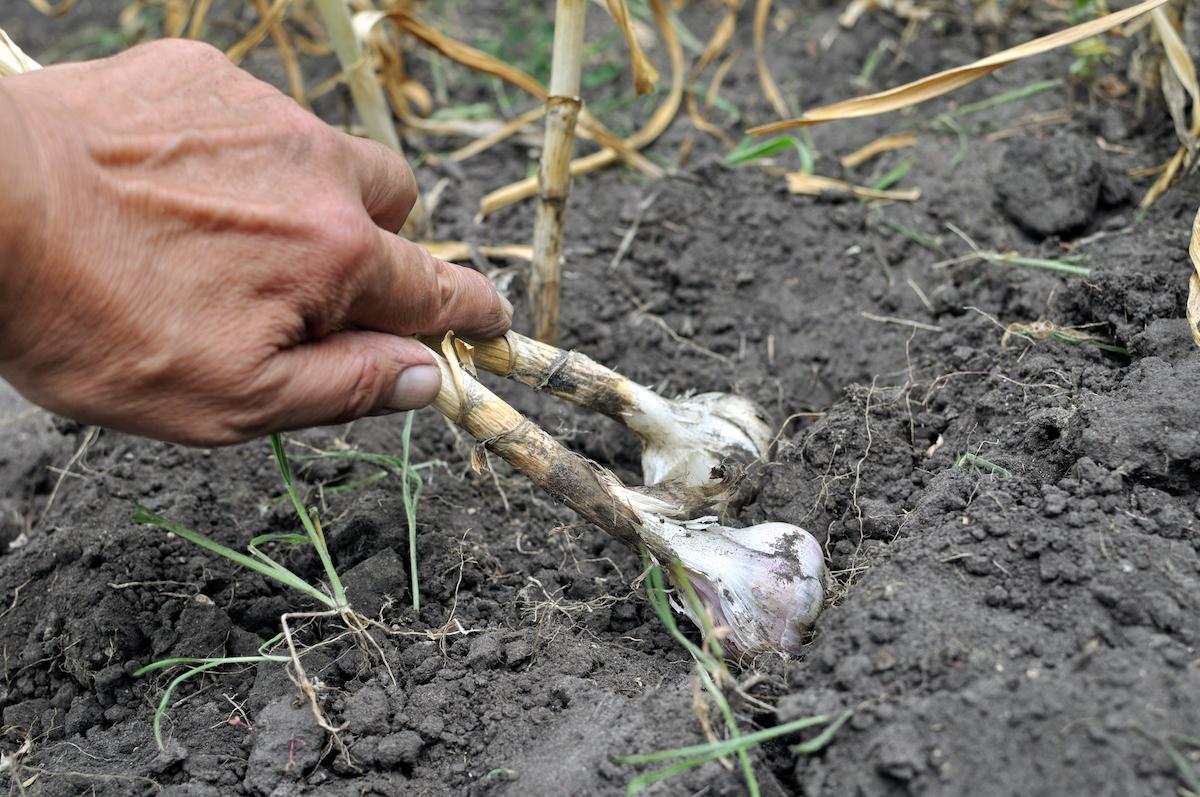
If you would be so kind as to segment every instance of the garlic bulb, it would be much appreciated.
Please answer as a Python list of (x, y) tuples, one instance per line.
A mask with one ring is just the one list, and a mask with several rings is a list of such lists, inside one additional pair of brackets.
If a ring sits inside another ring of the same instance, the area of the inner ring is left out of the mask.
[(3, 29), (0, 29), (0, 77), (16, 75), (41, 69), (40, 65), (22, 51)]
[[(740, 529), (719, 525), (711, 518), (680, 520), (681, 510), (669, 501), (657, 499), (610, 481), (608, 487), (631, 506), (640, 519), (639, 539), (663, 564), (678, 559), (702, 604), (711, 612), (713, 625), (729, 630), (725, 643), (746, 654), (773, 650), (796, 654), (823, 608), (827, 573), (822, 547), (810, 533), (795, 525), (779, 522), (768, 522)], [(685, 601), (680, 606), (697, 626), (705, 625)]]
[(670, 480), (677, 480), (689, 485), (703, 485), (711, 482), (713, 471), (726, 457), (749, 462), (765, 458), (770, 445), (772, 431), (755, 403), (743, 396), (714, 392), (672, 400), (663, 397), (648, 388), (638, 385), (633, 391), (634, 409), (628, 410), (623, 420), (627, 426), (641, 437), (643, 443), (642, 462), (644, 484), (651, 485)]

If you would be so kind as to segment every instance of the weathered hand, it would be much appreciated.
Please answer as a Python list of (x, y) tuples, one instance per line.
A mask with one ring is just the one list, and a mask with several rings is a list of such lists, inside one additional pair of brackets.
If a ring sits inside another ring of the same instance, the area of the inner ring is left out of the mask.
[(35, 403), (82, 421), (189, 444), (230, 444), (272, 431), (345, 421), (368, 414), (424, 406), (436, 395), (440, 378), (427, 349), (403, 335), (455, 331), (480, 336), (501, 335), (510, 325), (511, 309), (480, 273), (439, 261), (396, 234), (414, 203), (415, 181), (404, 160), (382, 146), (334, 131), (274, 89), (234, 67), (216, 50), (190, 41), (159, 41), (106, 60), (50, 68), (0, 81), (0, 314), (0, 374)]

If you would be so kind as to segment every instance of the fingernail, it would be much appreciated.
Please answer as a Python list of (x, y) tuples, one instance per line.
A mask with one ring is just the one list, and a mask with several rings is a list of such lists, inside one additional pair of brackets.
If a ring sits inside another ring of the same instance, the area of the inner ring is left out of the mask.
[(511, 321), (514, 311), (513, 304), (501, 293), (499, 297), (501, 305), (507, 314), (508, 317)]
[(432, 365), (417, 365), (406, 368), (398, 378), (386, 407), (391, 410), (407, 410), (428, 406), (436, 397), (440, 389), (441, 381), (440, 369)]

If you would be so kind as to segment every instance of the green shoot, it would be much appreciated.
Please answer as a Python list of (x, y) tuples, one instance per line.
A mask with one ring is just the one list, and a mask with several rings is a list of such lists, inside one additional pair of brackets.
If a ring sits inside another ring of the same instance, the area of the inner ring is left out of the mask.
[(969, 133), (965, 127), (948, 114), (943, 113), (936, 117), (935, 124), (945, 127), (948, 131), (956, 135), (958, 139), (958, 148), (955, 154), (948, 164), (950, 173), (955, 171), (965, 158), (969, 149)]
[(330, 608), (336, 608), (335, 599), (313, 586), (284, 566), (266, 557), (252, 548), (260, 558), (256, 559), (229, 548), (198, 533), (190, 530), (138, 505), (132, 516), (133, 521), (159, 527), (209, 551), (226, 558), (235, 563), (253, 570), (264, 576), (305, 594)]
[(342, 583), (333, 565), (316, 513), (307, 511), (296, 490), (288, 459), (284, 449), (281, 435), (273, 434), (270, 438), (272, 450), (280, 473), (289, 497), (321, 561), (331, 588), (335, 608), (340, 610), (348, 607), (348, 603)]
[(627, 788), (627, 794), (636, 795), (649, 785), (687, 770), (776, 738), (797, 732), (804, 729), (821, 725), (827, 725), (822, 733), (811, 741), (793, 746), (793, 753), (806, 754), (822, 749), (853, 712), (849, 710), (837, 716), (819, 715), (800, 719), (743, 736), (722, 741), (662, 751), (656, 753), (615, 757), (616, 762), (624, 764), (644, 764), (679, 759), (671, 766), (642, 775), (632, 781)]
[(324, 493), (330, 495), (345, 493), (353, 491), (369, 485), (388, 477), (391, 474), (386, 470), (380, 470), (364, 478), (343, 484), (327, 486), (323, 488)]
[(986, 261), (994, 263), (1012, 265), (1041, 270), (1056, 272), (1070, 276), (1085, 277), (1089, 276), (1091, 272), (1090, 268), (1073, 263), (1070, 258), (1056, 259), (1049, 259), (1026, 257), (1008, 254), (980, 252), (980, 256)]
[(401, 471), (402, 475), (402, 496), (408, 525), (411, 591), (413, 610), (420, 612), (420, 597), (418, 577), (416, 527), (417, 504), (423, 484), (419, 474), (409, 465), (411, 434), (414, 416), (413, 411), (409, 411), (406, 416), (402, 437)]
[(896, 232), (908, 238), (924, 248), (937, 253), (945, 253), (940, 240), (921, 231), (898, 222), (884, 216), (879, 216), (879, 221)]
[[(1200, 777), (1180, 750), (1172, 744), (1170, 740), (1162, 738), (1160, 742), (1172, 760), (1187, 790), (1194, 795), (1200, 795)], [(1196, 740), (1183, 740), (1192, 742), (1194, 746), (1200, 746), (1200, 742)]]
[(868, 55), (859, 74), (851, 82), (861, 90), (867, 90), (883, 56), (891, 46), (891, 42), (885, 39), (880, 41)]
[(348, 491), (373, 483), (393, 474), (400, 475), (402, 484), (402, 494), (408, 527), (410, 562), (410, 581), (412, 585), (413, 609), (420, 611), (419, 583), (417, 569), (416, 530), (417, 507), (423, 484), (419, 472), (442, 462), (435, 460), (412, 464), (410, 456), (413, 413), (409, 412), (406, 417), (402, 439), (402, 452), (399, 456), (353, 450), (341, 451), (324, 451), (290, 458), (296, 462), (307, 462), (331, 459), (349, 459), (380, 465), (386, 468), (358, 481), (324, 488), (326, 493), (334, 494)]
[(1005, 477), (1012, 476), (1011, 471), (998, 464), (972, 453), (964, 453), (955, 460), (955, 467), (961, 467), (965, 465), (969, 465), (974, 469), (978, 471), (987, 470), (993, 474)]
[(875, 183), (870, 187), (875, 190), (886, 190), (900, 181), (908, 173), (916, 159), (912, 158), (906, 159), (889, 171)]
[(812, 173), (814, 166), (813, 156), (809, 148), (802, 142), (790, 135), (782, 135), (761, 143), (756, 143), (756, 139), (749, 137), (744, 138), (735, 149), (726, 156), (726, 163), (730, 165), (737, 165), (760, 159), (771, 157), (791, 149), (795, 149), (801, 161), (801, 169), (806, 173)]
[(285, 663), (291, 660), (286, 656), (270, 654), (265, 651), (282, 641), (283, 635), (279, 634), (260, 645), (259, 655), (249, 656), (200, 658), (183, 657), (160, 660), (144, 666), (133, 673), (133, 677), (140, 677), (161, 670), (178, 666), (188, 666), (187, 670), (170, 681), (156, 707), (153, 718), (153, 733), (158, 750), (162, 750), (161, 721), (167, 710), (175, 690), (187, 680), (206, 671), (225, 665), (240, 664), (255, 664), (269, 662), (280, 662)]
[(1025, 99), (1062, 86), (1063, 82), (1061, 79), (1050, 79), (1036, 82), (1008, 92), (1001, 93), (980, 101), (966, 104), (944, 114), (951, 118), (959, 118)]
[(1089, 345), (1104, 351), (1120, 354), (1128, 356), (1130, 352), (1128, 348), (1090, 337), (1073, 335), (1067, 332), (1059, 331), (1051, 332), (1051, 337), (1057, 340), (1073, 345)]

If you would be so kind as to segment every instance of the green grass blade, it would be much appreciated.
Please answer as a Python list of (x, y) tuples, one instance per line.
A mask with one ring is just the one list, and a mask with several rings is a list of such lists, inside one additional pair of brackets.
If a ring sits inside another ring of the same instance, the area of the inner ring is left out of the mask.
[(1180, 777), (1188, 790), (1195, 794), (1200, 794), (1200, 778), (1184, 755), (1168, 740), (1164, 738), (1159, 740), (1167, 752), (1178, 771)]
[(955, 467), (960, 467), (966, 463), (980, 469), (985, 469), (996, 475), (1007, 477), (1012, 476), (1011, 471), (998, 464), (972, 453), (964, 453), (957, 458), (955, 462)]
[(872, 189), (881, 191), (886, 190), (897, 183), (908, 173), (915, 161), (915, 158), (908, 158), (903, 161), (893, 168), (871, 186)]
[(881, 215), (879, 221), (896, 232), (908, 238), (922, 247), (939, 254), (945, 252), (940, 240), (921, 231), (889, 218)]
[(281, 542), (291, 544), (306, 545), (311, 543), (307, 536), (293, 533), (267, 533), (253, 538), (247, 546), (251, 548), (255, 548), (261, 545), (272, 542)]
[(1060, 79), (1050, 79), (1036, 82), (1021, 88), (999, 94), (977, 102), (967, 104), (945, 114), (952, 118), (956, 118), (987, 110), (1006, 104), (1028, 98), (1049, 90), (1060, 87), (1064, 82)]
[[(666, 594), (663, 576), (660, 568), (656, 565), (649, 568), (647, 580), (647, 597), (656, 614), (672, 636), (699, 662), (709, 659), (708, 655), (684, 635), (676, 623)], [(644, 557), (647, 562), (649, 557)]]
[(317, 552), (329, 581), (335, 608), (342, 609), (348, 606), (344, 588), (333, 564), (322, 533), (304, 506), (298, 494), (283, 443), (282, 436), (278, 434), (271, 434), (270, 440), (273, 453), (287, 492), (296, 511)]
[[(408, 529), (409, 549), (410, 580), (413, 610), (420, 613), (420, 595), (418, 575), (417, 536), (416, 522), (417, 506), (422, 484), (420, 477), (409, 468), (412, 429), (415, 413), (410, 410), (406, 414), (402, 437), (401, 473), (402, 483), (402, 499), (404, 504)], [(415, 479), (415, 489), (413, 484)]]
[(814, 165), (812, 155), (804, 144), (792, 136), (785, 135), (776, 137), (762, 143), (753, 143), (757, 140), (748, 137), (735, 149), (726, 156), (726, 164), (735, 165), (773, 156), (790, 149), (795, 149), (799, 156), (802, 170), (811, 174)]
[(722, 757), (734, 753), (737, 749), (751, 746), (804, 729), (829, 722), (832, 718), (826, 715), (815, 715), (744, 735), (739, 738), (650, 753), (615, 757), (616, 762), (624, 764), (636, 764), (653, 763), (678, 758), (691, 758), (699, 756), (708, 759)]
[(817, 736), (806, 742), (791, 746), (792, 753), (807, 755), (817, 752), (827, 746), (841, 726), (852, 716), (854, 710), (847, 710), (831, 723)]
[(344, 484), (334, 485), (323, 487), (326, 494), (332, 495), (351, 492), (379, 481), (391, 475), (388, 470), (380, 470), (362, 479), (350, 482)]
[[(705, 688), (716, 702), (724, 720), (731, 739), (737, 739), (742, 736), (731, 708), (720, 688), (713, 682), (711, 676), (702, 668), (698, 668), (697, 672)], [(738, 749), (736, 754), (742, 769), (743, 777), (750, 797), (760, 797), (760, 788), (753, 768), (753, 764), (745, 747)]]
[(1046, 259), (1001, 254), (988, 256), (986, 260), (1003, 264), (1014, 265), (1060, 273), (1072, 276), (1085, 277), (1090, 276), (1091, 270), (1090, 268), (1059, 260)]
[(648, 786), (659, 781), (667, 779), (693, 768), (703, 765), (713, 758), (710, 757), (703, 757), (699, 758), (686, 759), (664, 768), (640, 775), (630, 781), (627, 787), (627, 795), (633, 796), (638, 794)]
[[(293, 462), (307, 462), (334, 459), (348, 459), (367, 462), (389, 466), (399, 473), (404, 472), (405, 466), (402, 456), (350, 450), (348, 451), (324, 451), (314, 454), (294, 456), (289, 459)], [(408, 470), (418, 471), (445, 464), (440, 460), (432, 460), (424, 462), (407, 465)]]
[(335, 605), (331, 597), (309, 584), (297, 575), (281, 565), (276, 564), (272, 565), (238, 552), (173, 522), (138, 505), (132, 516), (134, 521), (162, 528), (210, 552), (221, 556), (312, 597), (332, 609)]
[[(697, 659), (697, 671), (703, 686), (709, 693), (721, 713), (731, 740), (742, 737), (736, 719), (720, 686), (713, 680), (713, 676), (726, 677), (727, 673), (724, 661), (724, 653), (708, 615), (681, 563), (677, 560), (671, 563), (670, 568), (675, 583), (695, 615), (701, 619), (704, 635), (704, 649), (711, 652), (707, 662)], [(760, 790), (750, 757), (745, 748), (738, 748), (737, 753), (749, 797), (760, 797)]]
[(201, 662), (171, 680), (155, 710), (152, 724), (155, 741), (159, 750), (163, 749), (161, 730), (161, 721), (167, 709), (174, 692), (183, 682), (197, 675), (220, 666), (230, 664), (261, 663), (269, 661), (286, 662), (291, 659), (283, 656), (244, 656), (213, 659), (171, 659), (153, 663), (142, 668), (135, 673), (135, 677), (154, 670), (180, 663)]

